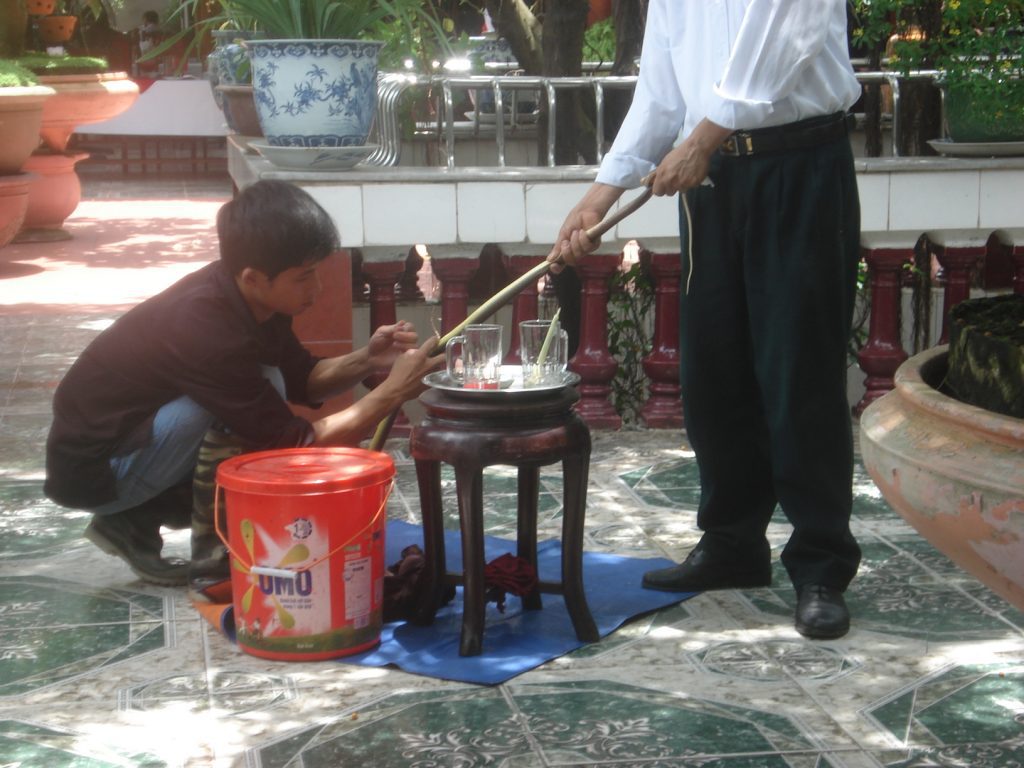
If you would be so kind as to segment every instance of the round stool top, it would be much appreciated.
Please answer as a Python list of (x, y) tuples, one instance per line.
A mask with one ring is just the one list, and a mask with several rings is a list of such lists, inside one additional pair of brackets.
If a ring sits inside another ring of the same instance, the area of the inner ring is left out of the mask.
[(572, 386), (544, 393), (536, 398), (503, 398), (498, 395), (487, 399), (459, 397), (438, 389), (431, 389), (420, 395), (419, 400), (426, 410), (428, 418), (486, 423), (528, 422), (563, 417), (571, 411), (572, 407), (579, 399), (579, 394)]

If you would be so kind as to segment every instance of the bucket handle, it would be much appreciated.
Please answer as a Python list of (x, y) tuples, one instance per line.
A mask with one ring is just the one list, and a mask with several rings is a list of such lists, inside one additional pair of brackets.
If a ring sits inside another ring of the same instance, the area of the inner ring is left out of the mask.
[(307, 565), (295, 570), (256, 565), (245, 561), (231, 545), (225, 532), (221, 528), (219, 511), (220, 507), (220, 496), (222, 487), (215, 483), (214, 506), (214, 520), (215, 530), (219, 538), (233, 558), (243, 567), (244, 571), (258, 575), (267, 575), (295, 579), (299, 574), (311, 569), (329, 558), (355, 541), (378, 523), (385, 510), (395, 483), (393, 478), (389, 484), (382, 503), (370, 521), (349, 538), (327, 553), (319, 557)]

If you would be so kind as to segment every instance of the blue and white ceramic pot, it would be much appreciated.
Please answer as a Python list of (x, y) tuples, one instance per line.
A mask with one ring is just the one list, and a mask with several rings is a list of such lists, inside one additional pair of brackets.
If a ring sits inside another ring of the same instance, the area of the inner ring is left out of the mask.
[(339, 147), (365, 145), (376, 110), (378, 54), (384, 43), (372, 41), (342, 40), (255, 40), (248, 43), (252, 69), (254, 96), (260, 124), (268, 143), (275, 146)]
[(219, 85), (239, 85), (248, 84), (251, 79), (249, 69), (248, 53), (244, 46), (238, 43), (239, 40), (248, 40), (263, 33), (244, 30), (229, 30), (219, 29), (211, 31), (214, 41), (214, 48), (207, 57), (205, 77), (210, 83), (217, 106), (223, 109), (222, 96), (215, 88)]

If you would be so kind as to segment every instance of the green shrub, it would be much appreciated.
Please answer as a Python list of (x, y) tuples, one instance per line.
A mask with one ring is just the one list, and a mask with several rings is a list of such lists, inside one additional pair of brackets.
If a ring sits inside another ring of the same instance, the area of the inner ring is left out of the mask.
[(34, 73), (11, 60), (0, 59), (0, 87), (6, 87), (29, 86), (37, 84), (38, 80)]
[(95, 74), (109, 71), (109, 65), (106, 59), (100, 57), (84, 56), (52, 56), (42, 53), (29, 53), (15, 60), (18, 65), (39, 75)]

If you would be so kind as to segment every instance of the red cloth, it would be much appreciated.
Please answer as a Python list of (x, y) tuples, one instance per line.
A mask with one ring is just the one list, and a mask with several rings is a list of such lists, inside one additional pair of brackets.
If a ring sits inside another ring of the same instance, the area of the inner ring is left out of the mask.
[(505, 603), (505, 594), (510, 593), (517, 596), (527, 595), (534, 590), (538, 583), (538, 579), (535, 567), (525, 559), (506, 553), (486, 564), (484, 570), (485, 583), (488, 588), (487, 595), (488, 599), (496, 601), (499, 611), (504, 613)]

